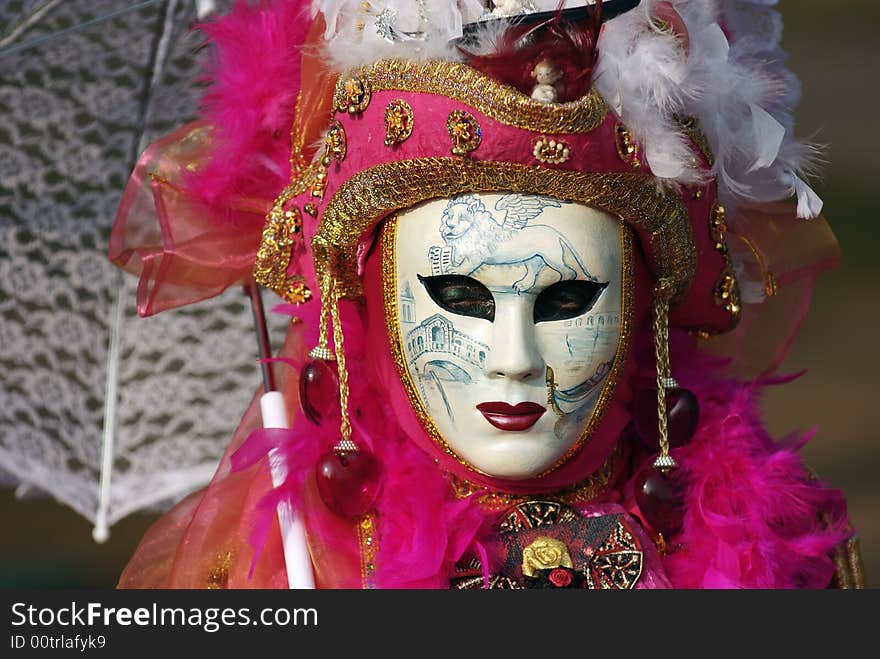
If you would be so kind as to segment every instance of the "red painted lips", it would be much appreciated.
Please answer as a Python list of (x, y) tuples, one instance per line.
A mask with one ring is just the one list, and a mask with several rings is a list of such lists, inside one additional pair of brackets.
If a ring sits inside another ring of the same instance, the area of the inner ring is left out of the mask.
[(490, 424), (498, 429), (508, 431), (521, 431), (532, 427), (546, 411), (545, 407), (537, 403), (531, 402), (521, 402), (514, 406), (504, 402), (484, 402), (476, 406)]

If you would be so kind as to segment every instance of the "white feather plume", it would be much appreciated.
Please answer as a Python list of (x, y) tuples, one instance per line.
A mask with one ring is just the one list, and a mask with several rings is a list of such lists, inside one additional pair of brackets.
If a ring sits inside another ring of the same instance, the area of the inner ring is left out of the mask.
[[(329, 62), (334, 69), (342, 71), (385, 58), (403, 58), (418, 61), (433, 59), (462, 60), (461, 54), (452, 42), (462, 36), (464, 23), (475, 21), (485, 12), (480, 0), (423, 1), (409, 0), (371, 0), (366, 9), (363, 0), (312, 0), (312, 14), (323, 13), (326, 25), (325, 37)], [(392, 27), (397, 33), (398, 39), (388, 39), (382, 25)]]
[[(799, 217), (815, 217), (821, 210), (821, 201), (805, 181), (816, 151), (811, 145), (794, 139), (792, 111), (801, 96), (798, 81), (785, 65), (785, 55), (780, 46), (782, 23), (773, 0), (669, 0), (687, 27), (688, 49), (672, 31), (661, 28), (652, 18), (655, 0), (642, 0), (638, 7), (605, 22), (599, 41), (599, 58), (593, 84), (634, 135), (660, 185), (695, 184), (708, 177), (697, 167), (690, 141), (680, 122), (685, 117), (696, 117), (714, 155), (713, 171), (723, 203), (734, 208), (737, 203), (766, 202), (797, 196)], [(368, 5), (360, 0), (312, 0), (312, 14), (323, 13), (326, 23), (327, 51), (331, 66), (341, 71), (385, 58), (462, 60), (463, 54), (453, 43), (463, 32), (463, 25), (488, 16), (481, 0), (372, 0)], [(500, 35), (497, 21), (484, 22), (484, 32), (468, 44), (472, 52), (491, 53)], [(558, 7), (558, 0), (530, 0), (522, 6), (540, 10)], [(584, 0), (569, 0), (566, 5), (583, 4)], [(388, 30), (392, 29), (398, 38), (388, 39)]]
[(608, 21), (599, 40), (599, 65), (594, 84), (643, 146), (648, 163), (658, 177), (680, 183), (692, 182), (695, 177), (690, 167), (691, 153), (684, 141), (684, 132), (676, 119), (695, 116), (715, 156), (714, 171), (724, 204), (773, 201), (797, 195), (799, 217), (815, 217), (821, 210), (821, 201), (802, 178), (811, 161), (811, 147), (793, 138), (792, 110), (801, 95), (797, 79), (784, 66), (785, 56), (779, 45), (782, 27), (775, 0), (671, 0), (688, 29), (688, 54), (679, 45), (674, 35), (657, 31), (650, 18), (654, 0), (642, 0), (639, 8)]

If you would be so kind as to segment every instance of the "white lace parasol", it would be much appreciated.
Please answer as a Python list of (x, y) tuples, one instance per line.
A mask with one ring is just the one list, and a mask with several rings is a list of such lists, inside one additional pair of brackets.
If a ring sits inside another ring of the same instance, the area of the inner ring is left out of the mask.
[[(131, 3), (121, 0), (12, 0), (0, 4), (0, 363), (0, 484), (17, 487), (18, 494), (47, 493), (93, 522), (95, 539), (105, 539), (110, 526), (133, 511), (161, 509), (208, 482), (237, 422), (260, 382), (252, 320), (246, 297), (239, 288), (195, 306), (140, 320), (134, 312), (136, 280), (108, 263), (107, 242), (115, 211), (137, 155), (149, 142), (190, 120), (197, 110), (200, 35), (190, 29), (198, 11), (209, 11), (214, 3), (166, 0)], [(282, 336), (283, 319), (271, 319), (273, 336)]]

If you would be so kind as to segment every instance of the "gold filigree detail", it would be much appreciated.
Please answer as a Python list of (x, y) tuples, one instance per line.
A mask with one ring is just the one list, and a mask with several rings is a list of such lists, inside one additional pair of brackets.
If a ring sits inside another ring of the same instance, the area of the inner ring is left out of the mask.
[(297, 275), (288, 276), (287, 271), (292, 255), (292, 251), (301, 235), (302, 219), (299, 211), (295, 206), (286, 207), (290, 200), (307, 189), (311, 177), (303, 176), (283, 191), (276, 200), (267, 216), (253, 270), (253, 275), (256, 282), (272, 290), (288, 302), (295, 304), (301, 304), (311, 298), (311, 292), (302, 277)]
[(358, 523), (358, 537), (360, 552), (362, 587), (365, 589), (370, 589), (375, 587), (375, 578), (376, 564), (378, 553), (378, 544), (376, 534), (376, 519), (375, 514), (371, 513), (362, 517)]
[(414, 126), (414, 114), (410, 105), (404, 99), (397, 99), (392, 101), (386, 106), (385, 117), (386, 136), (384, 142), (386, 146), (390, 146), (401, 143), (407, 140), (412, 134)]
[(605, 541), (596, 550), (596, 557), (589, 563), (592, 569), (584, 571), (589, 588), (626, 590), (634, 588), (643, 573), (644, 565), (644, 553), (632, 534), (624, 524), (618, 521), (613, 531)]
[(689, 287), (696, 269), (696, 256), (689, 216), (680, 198), (674, 192), (658, 191), (652, 178), (633, 173), (586, 173), (532, 166), (457, 158), (423, 158), (385, 163), (360, 171), (342, 184), (328, 204), (312, 243), (317, 273), (329, 272), (343, 280), (344, 288), (356, 293), (360, 290), (354, 272), (358, 243), (362, 235), (378, 218), (428, 199), (450, 197), (466, 192), (495, 192), (504, 191), (539, 194), (580, 203), (606, 211), (630, 225), (643, 230), (651, 235), (647, 258), (656, 277), (668, 280), (673, 290), (673, 302), (682, 297)]
[[(334, 120), (331, 124), (325, 139), (325, 150), (324, 159), (328, 158), (335, 162), (342, 162), (347, 154), (347, 142), (345, 132), (342, 125)], [(332, 163), (328, 160), (321, 163), (328, 166)]]
[(709, 228), (710, 237), (715, 242), (714, 247), (724, 258), (725, 266), (714, 288), (714, 301), (716, 305), (724, 308), (732, 317), (734, 324), (738, 321), (742, 310), (738, 286), (726, 242), (727, 227), (725, 218), (726, 212), (723, 205), (716, 201), (710, 211)]
[(482, 130), (476, 119), (468, 112), (461, 110), (453, 110), (447, 118), (447, 129), (452, 143), (451, 154), (459, 156), (464, 156), (478, 148), (482, 140)]
[[(503, 546), (490, 547), (492, 566), (484, 566), (479, 558), (468, 554), (466, 561), (456, 565), (450, 586), (459, 589), (484, 588), (510, 588), (517, 589), (534, 587), (547, 576), (554, 586), (565, 587), (572, 585), (572, 578), (558, 585), (552, 578), (553, 571), (560, 569), (583, 580), (576, 587), (592, 589), (631, 589), (636, 586), (644, 571), (644, 555), (642, 547), (625, 515), (619, 513), (588, 517), (570, 506), (542, 499), (524, 501), (503, 511), (494, 527)], [(488, 575), (487, 585), (481, 571), (494, 566), (500, 572)], [(535, 530), (542, 534), (536, 537)]]
[(833, 555), (835, 570), (833, 586), (840, 589), (866, 589), (866, 583), (864, 568), (859, 546), (858, 536), (852, 536), (835, 548)]
[(631, 133), (621, 122), (617, 122), (614, 129), (615, 137), (615, 144), (617, 152), (622, 161), (628, 164), (635, 169), (640, 168), (640, 163), (638, 157), (638, 146)]
[[(397, 261), (395, 248), (398, 216), (394, 215), (386, 222), (382, 232), (382, 265), (383, 291), (387, 331), (390, 340), (392, 357), (411, 405), (426, 432), (444, 452), (476, 473), (487, 474), (460, 456), (447, 442), (433, 420), (420, 396), (407, 366), (399, 324)], [(614, 358), (589, 420), (577, 440), (558, 460), (537, 477), (541, 477), (550, 473), (566, 462), (579, 451), (592, 435), (614, 393), (619, 376), (629, 350), (632, 327), (633, 293), (632, 232), (626, 225), (621, 224), (619, 233), (621, 246), (621, 327)]]
[[(606, 491), (610, 483), (618, 474), (623, 464), (621, 444), (617, 443), (614, 447), (610, 455), (598, 470), (584, 480), (551, 493), (547, 493), (540, 495), (545, 499), (575, 506), (590, 502), (596, 499)], [(486, 492), (486, 488), (448, 473), (454, 495), (458, 498), (464, 498), (478, 494), (477, 500), (481, 507), (489, 511), (500, 511), (534, 498), (534, 494), (516, 494), (504, 492)]]
[(324, 151), (319, 161), (320, 165), (315, 172), (311, 194), (313, 198), (323, 199), (327, 184), (329, 169), (334, 162), (339, 163), (343, 161), (347, 153), (347, 142), (344, 127), (337, 121), (333, 120), (329, 128), (324, 141)]
[[(533, 99), (508, 85), (502, 84), (465, 64), (447, 61), (414, 62), (407, 60), (382, 60), (351, 72), (351, 76), (363, 82), (372, 93), (384, 90), (406, 91), (436, 94), (457, 100), (504, 124), (542, 133), (587, 133), (599, 126), (608, 114), (608, 108), (599, 93), (594, 89), (580, 99), (565, 103), (549, 104)], [(344, 98), (337, 85), (337, 100)], [(349, 103), (342, 111), (348, 111)]]
[(708, 140), (703, 132), (700, 128), (695, 117), (687, 117), (689, 118), (680, 119), (679, 123), (693, 143), (695, 144), (702, 154), (710, 167), (714, 166), (714, 155), (710, 146)]
[(349, 75), (340, 77), (337, 83), (334, 95), (334, 104), (337, 111), (355, 114), (363, 112), (369, 105), (371, 98), (371, 86), (368, 80), (365, 76), (355, 75)]
[(551, 164), (561, 164), (567, 161), (570, 156), (570, 148), (568, 144), (561, 140), (551, 139), (543, 136), (537, 140), (533, 149), (533, 156), (540, 162)]
[(228, 551), (218, 555), (206, 578), (206, 589), (226, 589), (228, 585), (228, 578), (233, 556), (232, 551)]

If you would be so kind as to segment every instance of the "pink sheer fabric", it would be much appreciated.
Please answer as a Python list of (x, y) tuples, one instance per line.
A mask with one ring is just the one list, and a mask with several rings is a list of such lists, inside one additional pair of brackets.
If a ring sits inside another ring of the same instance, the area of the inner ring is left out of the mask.
[(791, 202), (778, 202), (756, 207), (739, 208), (731, 219), (728, 244), (737, 265), (737, 278), (744, 304), (741, 322), (733, 332), (712, 338), (706, 344), (713, 353), (729, 357), (733, 371), (748, 379), (771, 376), (784, 361), (809, 310), (814, 284), (821, 272), (838, 267), (840, 251), (836, 238), (823, 216), (807, 221), (796, 217), (796, 205)]
[(109, 257), (116, 265), (138, 276), (137, 301), (139, 315), (145, 316), (213, 297), (232, 285), (250, 276), (256, 251), (261, 235), (263, 219), (271, 204), (271, 200), (238, 198), (236, 211), (249, 217), (250, 221), (220, 224), (210, 210), (187, 192), (187, 177), (206, 162), (212, 147), (211, 128), (203, 122), (193, 122), (158, 140), (147, 148), (136, 165), (119, 207), (110, 238)]

